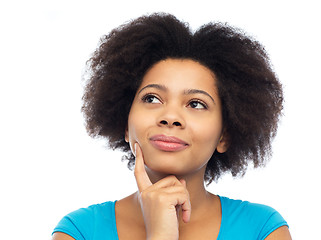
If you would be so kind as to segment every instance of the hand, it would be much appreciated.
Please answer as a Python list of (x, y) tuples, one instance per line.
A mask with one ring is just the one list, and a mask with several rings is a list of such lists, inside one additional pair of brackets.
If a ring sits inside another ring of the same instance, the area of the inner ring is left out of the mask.
[(134, 172), (139, 192), (139, 200), (144, 219), (147, 237), (147, 239), (156, 239), (177, 240), (179, 237), (179, 229), (178, 231), (179, 223), (179, 209), (182, 209), (182, 219), (185, 223), (189, 222), (191, 214), (191, 206), (188, 192), (186, 188), (186, 182), (183, 180), (179, 180), (174, 176), (165, 177), (154, 184), (150, 181), (145, 169), (143, 155), (139, 145), (135, 142), (135, 151), (136, 159)]

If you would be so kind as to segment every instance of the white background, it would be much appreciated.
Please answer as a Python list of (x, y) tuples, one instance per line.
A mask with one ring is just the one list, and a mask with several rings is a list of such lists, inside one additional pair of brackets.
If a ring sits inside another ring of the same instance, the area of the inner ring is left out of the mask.
[(106, 149), (103, 142), (89, 138), (85, 131), (83, 118), (80, 112), (82, 91), (81, 75), (86, 61), (97, 46), (100, 37), (119, 25), (144, 14), (160, 11), (172, 13), (182, 20), (187, 21), (194, 30), (203, 24), (213, 21), (223, 21), (244, 29), (260, 41), (269, 53), (276, 72), (284, 86), (285, 96), (285, 111), (274, 145), (274, 156), (266, 168), (248, 172), (244, 178), (234, 180), (228, 176), (208, 187), (211, 192), (225, 196), (267, 204), (278, 210), (288, 222), (293, 239), (317, 239), (320, 235), (318, 230), (321, 212), (319, 203), (320, 189), (320, 102), (320, 42), (320, 9), (315, 1), (190, 1), (114, 1), (9, 1), (0, 4), (0, 62), (0, 122), (0, 149), (0, 192), (0, 239), (50, 239), (51, 232), (61, 217), (69, 212), (92, 204), (121, 198), (135, 191), (136, 187), (132, 172), (127, 169), (125, 162), (121, 162), (121, 153)]

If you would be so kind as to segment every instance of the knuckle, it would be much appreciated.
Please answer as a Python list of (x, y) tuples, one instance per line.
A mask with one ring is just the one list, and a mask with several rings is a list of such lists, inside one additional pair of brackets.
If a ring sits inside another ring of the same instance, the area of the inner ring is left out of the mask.
[(172, 175), (170, 177), (172, 181), (176, 182), (180, 182), (179, 181), (176, 176)]
[(141, 199), (144, 199), (142, 200), (149, 198), (150, 195), (151, 194), (145, 191), (142, 191), (140, 194)]
[(186, 188), (182, 185), (179, 185), (178, 188), (181, 192), (185, 193), (186, 192)]
[(158, 193), (157, 196), (156, 194), (154, 199), (159, 203), (163, 203), (167, 202), (167, 194), (163, 193)]
[(168, 178), (170, 181), (170, 183), (171, 181), (173, 185), (175, 185), (179, 183), (180, 185), (180, 182), (177, 178), (176, 176), (172, 175), (170, 176), (168, 176)]
[(154, 201), (157, 197), (157, 193), (153, 191), (142, 191), (141, 194), (141, 199), (145, 201)]
[(186, 188), (182, 185), (181, 185), (177, 186), (178, 193), (179, 192), (184, 195), (188, 196), (188, 192)]

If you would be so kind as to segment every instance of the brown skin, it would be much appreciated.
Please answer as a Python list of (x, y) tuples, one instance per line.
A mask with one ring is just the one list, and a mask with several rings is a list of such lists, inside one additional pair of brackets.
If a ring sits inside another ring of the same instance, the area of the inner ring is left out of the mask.
[[(155, 65), (146, 73), (134, 99), (131, 108), (128, 119), (128, 128), (125, 138), (134, 153), (133, 147), (136, 141), (144, 153), (144, 158), (147, 168), (146, 170), (153, 183), (168, 175), (172, 174), (177, 176), (192, 177), (196, 174), (202, 189), (204, 172), (208, 161), (211, 157), (216, 148), (221, 153), (226, 152), (227, 146), (223, 134), (223, 124), (221, 103), (215, 83), (214, 75), (209, 69), (194, 61), (188, 60), (167, 59), (159, 62)], [(181, 151), (168, 152), (157, 149), (151, 144), (150, 137), (159, 134), (170, 136), (174, 136), (188, 143), (188, 147)]]
[(231, 145), (226, 153), (219, 154), (216, 150), (208, 163), (204, 178), (207, 184), (217, 180), (225, 173), (230, 173), (234, 176), (242, 176), (250, 165), (257, 167), (264, 166), (272, 154), (271, 147), (272, 141), (276, 133), (283, 106), (283, 97), (282, 86), (274, 72), (267, 54), (263, 46), (250, 36), (246, 35), (243, 30), (229, 26), (225, 23), (211, 23), (203, 25), (195, 31), (189, 28), (187, 23), (179, 21), (175, 16), (163, 13), (156, 13), (147, 16), (143, 16), (117, 28), (101, 38), (101, 43), (87, 63), (89, 77), (85, 87), (82, 110), (85, 118), (87, 130), (90, 136), (106, 139), (110, 148), (121, 150), (126, 154), (125, 159), (129, 159), (128, 166), (132, 170), (136, 161), (128, 143), (124, 142), (124, 135), (128, 122), (128, 116), (132, 102), (146, 72), (155, 64), (164, 59), (191, 59), (202, 64), (215, 73), (217, 85), (222, 105), (224, 124), (229, 136)]
[[(205, 236), (218, 236), (220, 220), (220, 207), (218, 197), (212, 195), (205, 190), (203, 181), (206, 165), (216, 148), (220, 152), (226, 151), (227, 147), (223, 133), (223, 125), (220, 100), (215, 85), (214, 74), (204, 66), (192, 60), (180, 60), (168, 59), (158, 63), (147, 72), (138, 90), (132, 105), (128, 120), (128, 131), (126, 131), (126, 141), (130, 142), (131, 149), (137, 143), (138, 149), (145, 153), (137, 154), (136, 159), (135, 175), (140, 194), (136, 194), (135, 201), (141, 207), (146, 230), (147, 239), (165, 239), (192, 238), (198, 232), (197, 230), (210, 223), (208, 231), (204, 230)], [(150, 137), (159, 134), (178, 137), (189, 144), (185, 150), (170, 152), (155, 148), (150, 141)], [(182, 216), (177, 223), (176, 206), (181, 206)], [(194, 209), (191, 216), (191, 203)]]
[[(147, 72), (135, 96), (128, 119), (128, 129), (125, 137), (136, 157), (135, 176), (138, 188), (137, 192), (123, 199), (116, 202), (116, 221), (119, 239), (150, 239), (154, 240), (163, 239), (205, 239), (216, 239), (219, 233), (222, 213), (219, 197), (207, 192), (204, 186), (204, 176), (207, 163), (215, 149), (223, 154), (228, 148), (228, 137), (224, 136), (221, 105), (215, 84), (215, 76), (211, 71), (202, 65), (192, 60), (178, 60), (168, 59), (158, 63)], [(182, 150), (170, 152), (155, 148), (150, 141), (150, 137), (156, 134), (162, 134), (178, 137), (188, 143), (188, 147)], [(281, 227), (269, 235), (266, 239), (287, 240), (291, 238), (287, 227)], [(52, 240), (63, 240), (74, 239), (63, 233), (55, 233)], [(190, 89), (198, 90), (191, 92)], [(199, 89), (205, 93), (200, 93)]]
[[(192, 193), (193, 186), (187, 186), (184, 180), (179, 181), (174, 175), (168, 176), (153, 184), (151, 182), (145, 170), (142, 153), (137, 146), (135, 175), (139, 191), (133, 195), (126, 199), (119, 201), (116, 206), (116, 210), (122, 208), (122, 210), (119, 215), (115, 215), (121, 219), (126, 219), (128, 213), (126, 210), (135, 209), (129, 206), (136, 205), (137, 212), (131, 212), (131, 216), (137, 221), (137, 216), (142, 220), (137, 227), (143, 229), (143, 233), (138, 233), (136, 228), (129, 227), (133, 221), (129, 220), (127, 226), (116, 223), (119, 230), (119, 235), (122, 239), (126, 239), (126, 233), (130, 239), (133, 235), (138, 237), (134, 239), (179, 239), (205, 239), (216, 238), (219, 232), (221, 217), (221, 208), (219, 198), (205, 191), (198, 191), (199, 195), (189, 195), (189, 190)], [(178, 219), (175, 207), (181, 205)], [(202, 233), (200, 236), (200, 229), (202, 229)], [(191, 203), (193, 207), (191, 210)], [(128, 233), (128, 226), (130, 230)]]

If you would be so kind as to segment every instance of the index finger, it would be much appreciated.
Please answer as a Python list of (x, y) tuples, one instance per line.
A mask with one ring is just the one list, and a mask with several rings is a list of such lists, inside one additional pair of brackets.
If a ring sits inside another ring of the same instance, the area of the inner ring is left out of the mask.
[(152, 185), (152, 183), (149, 178), (145, 169), (144, 161), (142, 152), (140, 147), (138, 143), (135, 143), (135, 153), (136, 157), (135, 162), (135, 168), (134, 173), (137, 185), (140, 192), (144, 191), (146, 189)]

